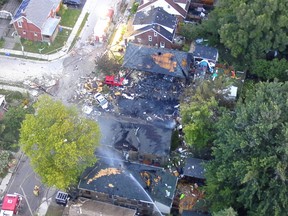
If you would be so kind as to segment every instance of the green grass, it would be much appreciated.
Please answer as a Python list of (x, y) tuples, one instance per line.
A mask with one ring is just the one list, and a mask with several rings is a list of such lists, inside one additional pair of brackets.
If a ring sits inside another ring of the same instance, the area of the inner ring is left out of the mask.
[(58, 14), (61, 18), (60, 25), (68, 27), (74, 27), (74, 26), (77, 21), (77, 20), (81, 13), (81, 10), (77, 9), (66, 8), (63, 6), (61, 6), (61, 8)]
[(71, 50), (74, 46), (77, 40), (80, 35), (81, 32), (84, 27), (89, 16), (89, 15), (88, 11), (85, 15), (84, 19), (83, 19), (81, 24), (79, 28), (73, 41), (72, 42), (70, 47), (69, 50)]
[(0, 48), (3, 48), (4, 46), (5, 41), (2, 37), (0, 40)]
[[(53, 43), (50, 44), (50, 47), (47, 42), (35, 42), (27, 40), (21, 39), (24, 49), (25, 52), (40, 53), (39, 49), (43, 50), (40, 52), (43, 54), (49, 54), (57, 52), (57, 51), (63, 47), (67, 40), (71, 32), (70, 30), (63, 29), (62, 32), (59, 32), (55, 39)], [(14, 50), (20, 50), (21, 52), (21, 46), (20, 44), (16, 44), (14, 48)]]

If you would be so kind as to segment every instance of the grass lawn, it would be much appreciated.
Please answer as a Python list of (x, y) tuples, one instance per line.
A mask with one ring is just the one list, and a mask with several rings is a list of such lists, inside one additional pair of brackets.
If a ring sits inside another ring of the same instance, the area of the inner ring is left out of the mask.
[(65, 207), (57, 205), (58, 204), (51, 203), (53, 204), (49, 205), (48, 209), (45, 216), (62, 216), (63, 214), (64, 209)]
[(77, 9), (69, 8), (65, 8), (62, 4), (60, 11), (58, 13), (61, 18), (60, 25), (63, 26), (70, 27), (74, 27), (74, 26), (77, 21), (77, 20), (81, 13), (81, 10)]
[(0, 40), (0, 48), (3, 48), (5, 41), (2, 37)]
[[(39, 49), (40, 50), (42, 50), (41, 53), (44, 54), (49, 54), (54, 53), (58, 51), (58, 49), (62, 48), (66, 42), (71, 32), (72, 31), (64, 29), (60, 32), (59, 32), (54, 41), (50, 46), (45, 42), (35, 42), (23, 39), (21, 40), (24, 47), (24, 51), (29, 52), (36, 53), (40, 53)], [(21, 46), (20, 44), (16, 44), (14, 48), (14, 50), (20, 50), (21, 52)]]

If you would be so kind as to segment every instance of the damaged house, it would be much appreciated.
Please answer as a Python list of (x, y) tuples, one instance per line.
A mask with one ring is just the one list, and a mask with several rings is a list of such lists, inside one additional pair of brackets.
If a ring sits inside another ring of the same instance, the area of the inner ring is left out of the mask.
[(156, 47), (165, 48), (172, 48), (176, 30), (177, 28), (177, 18), (167, 12), (161, 8), (157, 7), (152, 9), (148, 11), (138, 11), (135, 16), (133, 26), (134, 31), (129, 38), (129, 40), (135, 43)]
[(101, 157), (100, 159), (94, 167), (86, 170), (82, 176), (78, 186), (80, 196), (112, 204), (137, 210), (140, 215), (153, 215), (153, 212), (161, 212), (167, 214), (169, 214), (171, 210), (178, 178), (165, 172), (163, 169), (151, 166), (120, 161), (119, 160), (109, 161)]
[(101, 145), (106, 147), (105, 149), (101, 147), (98, 154), (105, 156), (106, 150), (111, 151), (116, 151), (122, 155), (121, 158), (130, 161), (138, 161), (138, 162), (156, 166), (160, 166), (165, 164), (168, 160), (170, 152), (171, 141), (172, 135), (172, 129), (164, 128), (145, 123), (138, 123), (119, 121), (111, 119), (104, 124), (100, 124), (101, 131), (105, 131), (106, 136), (103, 136), (101, 140)]
[(124, 58), (123, 67), (136, 70), (167, 75), (182, 78), (187, 78), (193, 66), (193, 54), (175, 50), (155, 48), (141, 45), (137, 45), (132, 43), (129, 43), (126, 49)]

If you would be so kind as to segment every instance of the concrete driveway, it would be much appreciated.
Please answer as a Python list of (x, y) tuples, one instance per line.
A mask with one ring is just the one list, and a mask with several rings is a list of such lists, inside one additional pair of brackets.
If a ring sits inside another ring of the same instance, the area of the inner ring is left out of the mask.
[[(5, 40), (4, 48), (8, 49), (12, 49), (14, 47), (15, 43), (15, 41), (13, 37), (12, 38), (12, 34), (15, 30), (13, 26), (13, 25), (10, 24), (11, 18), (11, 16), (10, 15), (8, 19), (6, 19), (0, 18), (0, 38), (4, 38)], [(3, 5), (0, 9), (0, 11), (6, 11), (12, 15), (13, 15), (19, 6), (20, 5), (20, 1), (16, 0), (8, 0), (8, 2)]]

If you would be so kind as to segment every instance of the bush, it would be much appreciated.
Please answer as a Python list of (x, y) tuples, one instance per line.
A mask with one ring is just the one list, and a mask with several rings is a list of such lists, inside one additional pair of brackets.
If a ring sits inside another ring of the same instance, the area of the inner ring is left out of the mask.
[(131, 10), (131, 14), (135, 14), (137, 11), (139, 4), (138, 2), (134, 2), (132, 7)]
[(2, 176), (7, 169), (8, 167), (9, 157), (10, 155), (8, 151), (6, 151), (2, 150), (4, 151), (0, 151), (0, 175)]

